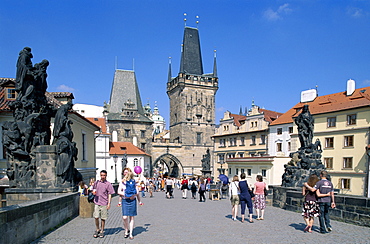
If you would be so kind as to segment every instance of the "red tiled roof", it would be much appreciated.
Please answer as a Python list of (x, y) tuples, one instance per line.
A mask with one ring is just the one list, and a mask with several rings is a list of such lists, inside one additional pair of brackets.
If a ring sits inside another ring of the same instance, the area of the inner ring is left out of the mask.
[(85, 118), (87, 119), (98, 127), (100, 128), (102, 134), (103, 133), (107, 133), (106, 122), (105, 118), (94, 118), (88, 117), (90, 118)]
[(126, 151), (127, 155), (145, 155), (150, 156), (142, 149), (135, 146), (130, 142), (110, 142), (109, 148), (110, 146), (109, 153), (111, 155), (115, 155), (113, 154), (121, 155), (125, 154)]
[(259, 108), (259, 112), (264, 114), (264, 117), (266, 121), (270, 123), (274, 121), (279, 117), (284, 114), (279, 112), (264, 109), (260, 108)]
[(53, 97), (58, 98), (62, 98), (67, 97), (73, 99), (74, 99), (74, 97), (73, 93), (69, 92), (49, 92)]
[(298, 103), (293, 107), (269, 125), (276, 125), (289, 123), (293, 123), (293, 118), (297, 116), (301, 109), (305, 104), (309, 105), (309, 110), (312, 115), (319, 114), (334, 112), (351, 109), (368, 106), (370, 106), (370, 87), (366, 87), (364, 88), (360, 88), (355, 90), (352, 95), (348, 96), (346, 95), (346, 91), (317, 97), (312, 102)]
[(239, 127), (243, 124), (240, 122), (244, 122), (246, 120), (246, 116), (234, 114), (230, 113), (230, 117), (234, 119), (234, 124)]

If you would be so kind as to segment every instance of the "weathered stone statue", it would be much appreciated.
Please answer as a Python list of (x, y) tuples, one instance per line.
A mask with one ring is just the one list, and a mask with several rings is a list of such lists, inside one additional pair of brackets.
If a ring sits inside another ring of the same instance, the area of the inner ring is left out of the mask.
[(285, 171), (282, 177), (282, 186), (289, 187), (301, 187), (311, 174), (315, 174), (319, 176), (321, 171), (325, 168), (321, 161), (321, 152), (322, 154), (321, 144), (318, 138), (314, 144), (312, 142), (313, 137), (314, 121), (309, 109), (308, 105), (304, 105), (302, 111), (295, 120), (295, 122), (298, 127), (298, 134), (301, 145), (298, 151), (290, 154), (291, 159), (288, 164), (284, 165)]
[(18, 55), (15, 88), (18, 93), (17, 99), (8, 105), (13, 111), (14, 120), (5, 122), (3, 126), (3, 144), (6, 150), (7, 162), (7, 173), (9, 180), (10, 187), (27, 188), (32, 188), (36, 186), (35, 174), (37, 169), (36, 164), (36, 147), (50, 144), (51, 132), (50, 128), (51, 122), (51, 117), (55, 117), (55, 131), (54, 136), (58, 147), (59, 164), (56, 169), (61, 178), (61, 182), (67, 181), (71, 183), (74, 175), (74, 160), (76, 159), (77, 149), (75, 145), (72, 141), (73, 135), (67, 115), (71, 108), (71, 104), (64, 105), (57, 111), (47, 100), (45, 94), (47, 87), (47, 69), (49, 61), (43, 60), (33, 66), (31, 60), (33, 56), (29, 47), (25, 47)]
[(309, 113), (308, 105), (304, 105), (301, 114), (295, 119), (295, 123), (298, 127), (298, 134), (301, 145), (301, 148), (307, 148), (311, 145), (313, 136), (314, 120), (310, 112)]
[(125, 155), (124, 153), (121, 163), (122, 163), (122, 169), (126, 168), (127, 162), (127, 154), (125, 151)]
[(203, 155), (203, 159), (201, 160), (202, 162), (202, 170), (205, 171), (209, 171), (210, 169), (210, 153), (208, 148), (205, 155)]

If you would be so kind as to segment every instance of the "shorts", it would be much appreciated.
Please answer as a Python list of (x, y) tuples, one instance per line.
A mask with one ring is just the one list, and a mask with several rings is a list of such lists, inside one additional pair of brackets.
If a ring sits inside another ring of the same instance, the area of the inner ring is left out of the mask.
[(108, 217), (108, 213), (107, 206), (95, 205), (93, 216), (95, 218), (100, 218), (104, 220), (106, 220)]
[(241, 204), (240, 203), (240, 200), (238, 195), (232, 195), (230, 199), (231, 200), (231, 204), (232, 206), (237, 205)]

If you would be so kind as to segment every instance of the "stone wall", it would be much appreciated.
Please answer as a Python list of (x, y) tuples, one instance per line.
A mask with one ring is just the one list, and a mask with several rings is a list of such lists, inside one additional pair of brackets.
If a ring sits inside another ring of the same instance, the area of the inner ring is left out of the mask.
[(11, 206), (0, 208), (0, 223), (1, 243), (28, 243), (36, 239), (46, 232), (54, 228), (65, 221), (66, 221), (79, 215), (79, 204), (80, 198), (78, 193), (65, 193), (65, 194), (45, 199), (38, 200)]
[[(331, 219), (359, 225), (366, 226), (370, 227), (370, 198), (363, 197), (357, 196), (343, 195), (335, 194), (336, 209), (330, 209), (330, 217)], [(304, 200), (302, 195), (301, 188), (294, 188), (275, 186), (268, 187), (273, 189), (273, 206), (296, 212), (301, 212)]]

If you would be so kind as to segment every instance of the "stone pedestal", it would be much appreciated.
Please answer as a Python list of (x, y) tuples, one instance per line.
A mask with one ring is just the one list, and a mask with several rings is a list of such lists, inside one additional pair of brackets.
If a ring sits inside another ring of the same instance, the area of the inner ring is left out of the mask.
[(36, 153), (36, 188), (47, 188), (47, 189), (56, 187), (57, 181), (55, 170), (57, 157), (56, 150), (56, 146), (52, 145), (41, 145), (43, 146), (38, 146), (35, 151)]
[(211, 176), (211, 172), (213, 171), (210, 170), (201, 170), (203, 176), (207, 178)]
[(25, 202), (36, 200), (43, 199), (62, 194), (69, 192), (73, 192), (73, 188), (68, 186), (63, 187), (57, 186), (57, 177), (55, 171), (57, 156), (56, 151), (56, 147), (53, 145), (44, 145), (38, 146), (35, 150), (35, 166), (36, 164), (35, 182), (36, 188), (27, 187), (23, 187), (9, 188), (5, 190), (6, 196), (6, 205), (8, 206)]

